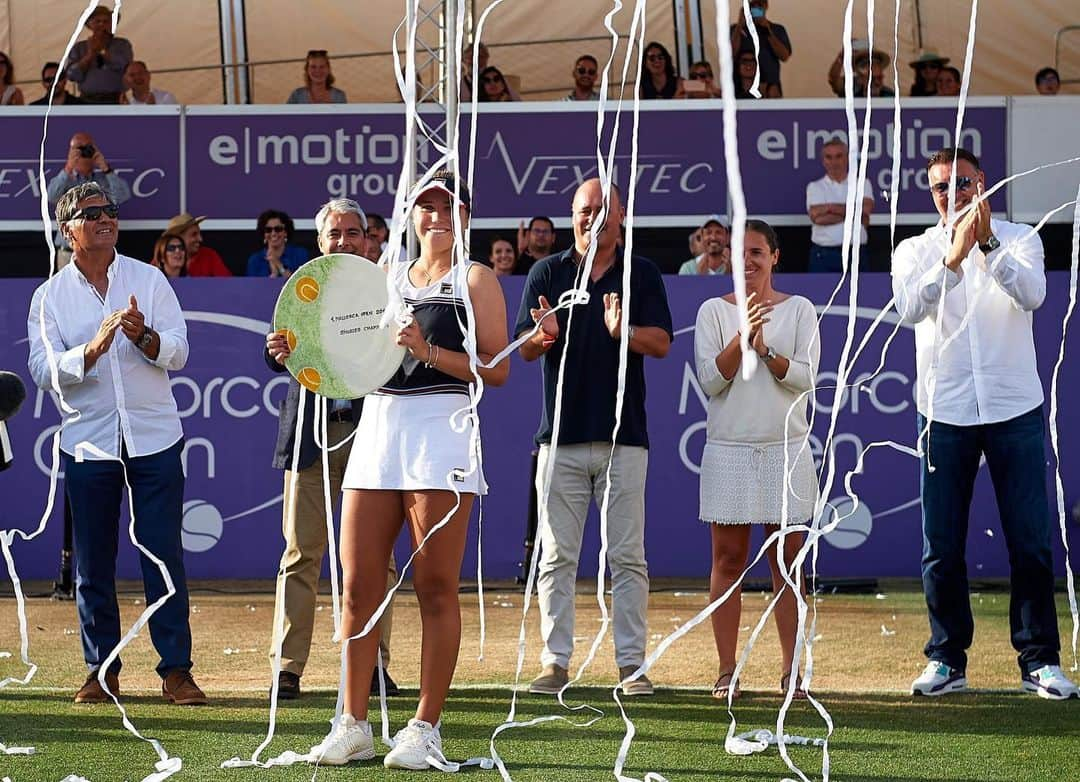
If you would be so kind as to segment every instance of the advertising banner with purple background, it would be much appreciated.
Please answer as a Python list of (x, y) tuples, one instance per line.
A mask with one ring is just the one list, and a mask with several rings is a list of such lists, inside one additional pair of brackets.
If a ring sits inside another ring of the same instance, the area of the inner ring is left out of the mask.
[[(176, 287), (187, 320), (191, 350), (187, 367), (171, 379), (186, 435), (185, 549), (190, 578), (271, 578), (283, 546), (280, 530), (283, 474), (270, 467), (279, 404), (285, 395), (287, 378), (269, 373), (262, 360), (263, 337), (281, 284), (268, 280), (180, 280)], [(820, 464), (834, 406), (838, 411), (831, 447), (836, 455), (836, 480), (827, 498), (849, 518), (820, 546), (819, 571), (822, 577), (918, 577), (921, 546), (917, 460), (882, 443), (915, 444), (913, 333), (889, 311), (855, 362), (846, 391), (836, 397), (836, 368), (849, 328), (846, 290), (821, 317), (822, 357), (811, 446)], [(696, 381), (693, 358), (693, 324), (701, 302), (729, 291), (729, 279), (665, 278), (677, 335), (667, 359), (646, 361), (651, 448), (647, 488), (646, 547), (652, 577), (706, 577), (709, 567), (708, 532), (697, 519), (698, 466), (705, 438), (705, 400)], [(529, 465), (541, 400), (539, 367), (514, 358), (508, 384), (487, 391), (481, 407), (485, 473), (491, 488), (483, 503), (483, 569), (486, 578), (513, 578), (522, 559), (529, 492)], [(9, 426), (17, 461), (0, 476), (0, 528), (34, 529), (40, 520), (48, 495), (51, 437), (60, 418), (50, 394), (30, 389), (28, 400)], [(981, 468), (971, 513), (968, 561), (973, 579), (1007, 576), (1008, 562), (988, 474)], [(1059, 381), (1059, 427), (1068, 525), (1075, 544), (1077, 526), (1068, 512), (1080, 496), (1080, 409), (1066, 401), (1080, 394), (1080, 369), (1077, 361), (1065, 361)], [(0, 287), (0, 369), (16, 371), (27, 381), (26, 313), (35, 280), (10, 280)], [(1050, 273), (1047, 301), (1035, 315), (1036, 343), (1049, 411), (1050, 378), (1059, 348), (1069, 283), (1065, 273)], [(57, 573), (63, 513), (58, 502), (41, 537), (28, 544), (16, 539), (13, 551), (22, 578), (53, 578)], [(890, 296), (888, 275), (864, 275), (851, 325), (857, 346)], [(832, 276), (786, 275), (778, 282), (784, 290), (804, 294), (823, 309), (832, 292)], [(596, 512), (592, 514), (581, 562), (581, 576), (595, 575), (599, 538)], [(860, 504), (852, 514), (843, 480), (865, 451), (864, 471), (850, 480)], [(122, 578), (139, 574), (134, 548), (123, 544), (119, 572)], [(464, 570), (467, 579), (477, 572), (476, 522), (474, 517)], [(516, 312), (523, 278), (508, 278), (504, 284), (510, 314)], [(1061, 575), (1064, 556), (1054, 516), (1055, 563)], [(1054, 507), (1052, 471), (1046, 478)]]

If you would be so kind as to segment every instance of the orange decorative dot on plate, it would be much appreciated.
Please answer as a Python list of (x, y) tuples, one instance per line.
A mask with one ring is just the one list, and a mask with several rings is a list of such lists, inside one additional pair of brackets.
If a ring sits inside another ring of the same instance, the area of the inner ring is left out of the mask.
[(295, 376), (298, 382), (312, 392), (317, 392), (321, 382), (321, 375), (317, 370), (311, 367), (305, 367)]
[(313, 278), (309, 276), (304, 276), (297, 281), (295, 289), (297, 297), (302, 301), (308, 303), (314, 302), (318, 298), (320, 291), (319, 283)]
[(283, 328), (275, 332), (284, 336), (285, 336), (288, 348), (290, 352), (295, 351), (297, 343), (297, 338), (294, 332), (287, 328)]

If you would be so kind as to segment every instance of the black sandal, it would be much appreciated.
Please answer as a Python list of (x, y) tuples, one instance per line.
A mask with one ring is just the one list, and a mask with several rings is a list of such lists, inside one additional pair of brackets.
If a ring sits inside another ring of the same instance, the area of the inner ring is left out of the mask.
[(734, 688), (732, 691), (734, 671), (720, 674), (712, 690), (712, 697), (721, 700), (728, 700), (730, 691), (734, 700), (741, 696), (741, 691), (737, 683), (734, 684)]
[[(793, 694), (793, 700), (806, 700), (808, 697), (806, 690), (802, 687), (801, 677), (797, 677)], [(791, 675), (790, 670), (781, 677), (780, 686), (780, 690), (782, 695), (786, 696)]]

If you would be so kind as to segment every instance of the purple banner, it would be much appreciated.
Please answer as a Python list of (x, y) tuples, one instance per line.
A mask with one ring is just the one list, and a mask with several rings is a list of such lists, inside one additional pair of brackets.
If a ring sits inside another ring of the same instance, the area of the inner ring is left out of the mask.
[[(179, 107), (102, 109), (98, 107), (78, 107), (50, 112), (44, 164), (46, 185), (66, 165), (70, 138), (77, 132), (89, 133), (109, 164), (131, 187), (132, 199), (123, 205), (124, 220), (151, 221), (162, 224), (180, 212), (181, 192), (180, 166), (181, 140)], [(6, 109), (3, 121), (3, 157), (0, 161), (0, 225), (8, 221), (33, 222), (40, 226), (40, 193), (38, 166), (45, 108)], [(10, 227), (31, 228), (26, 225)]]
[[(172, 382), (186, 436), (185, 548), (189, 575), (194, 578), (268, 578), (274, 575), (283, 544), (280, 536), (282, 473), (270, 467), (277, 424), (277, 405), (285, 394), (287, 378), (269, 373), (260, 356), (263, 337), (279, 288), (272, 280), (182, 280), (176, 287), (188, 322), (192, 358)], [(887, 314), (854, 363), (849, 389), (836, 398), (836, 367), (850, 326), (845, 292), (821, 318), (822, 355), (812, 446), (820, 464), (834, 405), (839, 411), (832, 439), (837, 473), (828, 499), (847, 513), (844, 479), (865, 451), (864, 472), (851, 478), (851, 489), (860, 497), (860, 509), (820, 546), (819, 573), (824, 577), (918, 576), (921, 547), (917, 460), (882, 443), (915, 444), (913, 333)], [(698, 465), (704, 443), (705, 403), (696, 382), (693, 361), (693, 323), (702, 300), (728, 291), (728, 279), (666, 277), (677, 336), (668, 358), (647, 361), (649, 429), (652, 443), (647, 488), (647, 555), (653, 577), (705, 577), (709, 568), (708, 532), (697, 519)], [(539, 367), (514, 358), (508, 385), (487, 391), (481, 407), (485, 473), (491, 488), (483, 503), (483, 569), (486, 578), (512, 578), (522, 557), (529, 492), (529, 463), (541, 400)], [(0, 474), (0, 528), (34, 529), (41, 517), (48, 493), (51, 435), (60, 417), (50, 395), (30, 389), (28, 400), (9, 426), (17, 460), (11, 470)], [(972, 578), (1007, 576), (1009, 565), (986, 468), (981, 468), (971, 513), (968, 558)], [(0, 323), (7, 338), (0, 347), (0, 368), (18, 372), (27, 382), (26, 312), (35, 281), (9, 279), (0, 289)], [(1068, 287), (1064, 273), (1050, 273), (1047, 301), (1035, 315), (1036, 343), (1049, 400), (1050, 377), (1057, 355)], [(63, 522), (59, 502), (42, 537), (29, 544), (17, 540), (13, 550), (22, 578), (54, 578)], [(1080, 496), (1080, 408), (1065, 403), (1058, 415), (1067, 513)], [(852, 327), (857, 346), (890, 296), (888, 275), (863, 275)], [(823, 309), (832, 292), (827, 275), (784, 275), (778, 282), (783, 290), (804, 294)], [(581, 575), (595, 575), (599, 536), (594, 511), (581, 560)], [(1066, 401), (1080, 392), (1080, 367), (1067, 361), (1061, 369), (1059, 396)], [(119, 570), (121, 577), (138, 576), (134, 548), (125, 544)], [(516, 311), (523, 279), (510, 277), (504, 286), (511, 315)], [(476, 573), (475, 519), (464, 569), (467, 578)], [(1057, 572), (1064, 570), (1060, 536), (1054, 531)]]

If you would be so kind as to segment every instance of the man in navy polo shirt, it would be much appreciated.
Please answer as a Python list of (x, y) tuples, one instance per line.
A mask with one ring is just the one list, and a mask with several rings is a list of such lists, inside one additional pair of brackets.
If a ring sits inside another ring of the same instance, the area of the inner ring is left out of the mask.
[[(590, 497), (602, 504), (607, 490), (608, 565), (611, 569), (614, 641), (620, 680), (624, 680), (643, 663), (646, 648), (648, 579), (644, 548), (644, 494), (648, 449), (645, 404), (644, 356), (665, 357), (673, 339), (672, 322), (661, 274), (652, 261), (631, 257), (630, 302), (624, 315), (622, 296), (625, 260), (618, 242), (624, 214), (618, 190), (612, 185), (606, 209), (601, 181), (595, 178), (580, 185), (572, 202), (573, 247), (537, 262), (529, 272), (515, 330), (519, 335), (532, 329), (564, 292), (580, 286), (591, 242), (596, 241), (595, 254), (584, 288), (591, 294), (588, 304), (561, 311), (543, 321), (543, 328), (519, 349), (527, 362), (542, 358), (545, 403), (536, 442), (540, 447), (537, 489), (540, 500), (540, 559), (538, 588), (543, 646), (541, 675), (530, 684), (530, 693), (555, 694), (566, 684), (574, 634), (574, 599), (579, 556)], [(629, 344), (623, 405), (616, 433), (616, 398), (619, 386), (620, 343), (625, 331)], [(623, 686), (626, 695), (652, 695), (653, 685), (643, 676)], [(556, 448), (553, 444), (556, 393), (562, 383), (561, 409)], [(555, 461), (545, 503), (543, 484), (551, 458)], [(564, 351), (566, 355), (564, 374), (559, 377)]]

